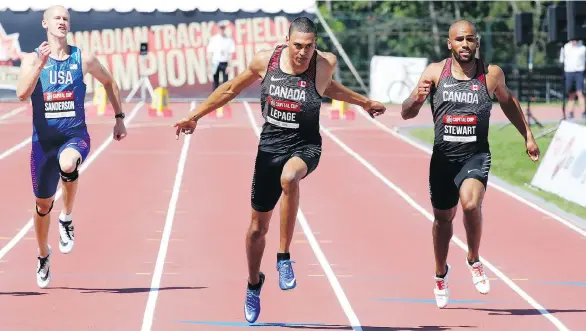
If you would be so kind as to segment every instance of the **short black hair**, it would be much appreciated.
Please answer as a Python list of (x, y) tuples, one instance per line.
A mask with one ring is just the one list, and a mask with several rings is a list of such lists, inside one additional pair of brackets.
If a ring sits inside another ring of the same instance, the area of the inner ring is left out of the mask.
[(295, 31), (306, 33), (313, 33), (317, 38), (317, 28), (314, 22), (310, 19), (306, 17), (299, 17), (292, 21), (292, 22), (289, 28), (289, 36), (291, 36), (292, 32)]

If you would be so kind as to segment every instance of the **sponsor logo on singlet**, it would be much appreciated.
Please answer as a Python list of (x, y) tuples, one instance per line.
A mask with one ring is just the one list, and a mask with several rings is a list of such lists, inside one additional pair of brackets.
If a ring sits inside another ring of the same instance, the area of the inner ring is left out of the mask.
[(476, 131), (477, 117), (476, 115), (444, 115), (443, 118), (444, 127), (444, 131), (443, 140), (453, 142), (473, 142), (477, 141)]
[(292, 88), (284, 86), (277, 86), (270, 83), (269, 90), (269, 96), (267, 99), (269, 106), (267, 121), (272, 124), (280, 127), (289, 128), (299, 128), (300, 124), (299, 125), (301, 107), (301, 103), (306, 100), (306, 94), (305, 90)]
[(75, 97), (73, 91), (60, 91), (58, 92), (44, 92), (44, 98), (45, 118), (56, 118), (75, 117)]

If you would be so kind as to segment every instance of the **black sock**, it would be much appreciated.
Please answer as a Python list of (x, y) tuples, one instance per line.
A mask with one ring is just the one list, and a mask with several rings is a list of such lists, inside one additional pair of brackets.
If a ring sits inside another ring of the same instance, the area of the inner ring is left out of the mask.
[(248, 289), (252, 290), (256, 290), (260, 289), (263, 283), (264, 279), (264, 275), (261, 273), (259, 277), (259, 281), (256, 285), (255, 283), (254, 285), (249, 282), (248, 283)]
[(472, 262), (468, 260), (467, 260), (469, 265), (471, 266), (475, 263), (479, 261), (474, 261)]
[(446, 265), (446, 272), (442, 275), (437, 275), (436, 273), (436, 277), (444, 279), (448, 272), (448, 268)]
[(290, 253), (288, 252), (286, 253), (277, 253), (277, 261), (288, 260), (290, 260)]

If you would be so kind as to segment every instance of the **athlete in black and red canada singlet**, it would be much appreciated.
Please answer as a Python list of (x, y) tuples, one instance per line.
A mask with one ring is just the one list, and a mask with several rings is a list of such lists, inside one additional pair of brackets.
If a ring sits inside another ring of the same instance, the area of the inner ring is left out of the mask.
[(461, 201), (468, 242), (467, 266), (472, 276), (472, 281), (477, 291), (486, 295), (490, 289), (490, 284), (482, 263), (479, 258), (479, 249), (482, 231), (481, 215), (481, 206), (486, 189), (491, 162), (491, 156), (488, 139), (490, 113), (492, 108), (492, 95), (496, 96), (504, 112), (525, 139), (526, 149), (532, 161), (538, 161), (539, 151), (532, 134), (515, 97), (507, 87), (502, 69), (495, 65), (489, 65), (475, 57), (478, 46), (478, 40), (474, 25), (467, 21), (462, 20), (454, 23), (450, 28), (447, 44), (452, 56), (440, 62), (428, 65), (422, 74), (417, 87), (404, 102), (401, 113), (404, 120), (415, 117), (429, 94), (433, 117), (435, 134), (433, 150), (430, 162), (429, 179), (430, 198), (434, 213), (433, 239), (435, 260), (435, 285), (434, 294), (438, 308), (445, 308), (449, 302), (450, 292), (448, 282), (451, 266), (447, 263), (448, 249), (453, 231), (452, 222), (456, 214), (458, 201)]
[(270, 59), (267, 71), (261, 85), (261, 104), (262, 112), (265, 122), (260, 136), (259, 149), (266, 152), (281, 154), (290, 152), (303, 146), (312, 145), (321, 147), (321, 136), (319, 130), (319, 120), (322, 96), (317, 92), (315, 82), (317, 63), (317, 51), (312, 55), (308, 70), (298, 75), (288, 74), (282, 71), (279, 65), (282, 52), (288, 45), (278, 45), (274, 51)]
[(470, 80), (458, 80), (452, 74), (452, 57), (445, 60), (444, 68), (437, 84), (431, 91), (430, 100), (435, 127), (435, 137), (434, 144), (436, 149), (452, 161), (461, 162), (480, 152), (489, 152), (488, 132), (490, 115), (492, 107), (492, 101), (486, 86), (486, 78), (481, 60), (476, 59), (476, 73)]
[(246, 245), (248, 264), (248, 281), (244, 309), (245, 319), (252, 324), (260, 315), (260, 295), (265, 277), (260, 268), (265, 246), (265, 237), (275, 205), (281, 196), (281, 234), (276, 266), (279, 279), (279, 285), (282, 290), (291, 290), (297, 286), (289, 250), (295, 227), (299, 203), (300, 181), (317, 169), (321, 154), (322, 141), (319, 130), (320, 107), (323, 96), (361, 106), (373, 117), (384, 113), (384, 106), (346, 88), (332, 79), (337, 60), (333, 54), (317, 50), (317, 28), (309, 18), (299, 17), (291, 23), (286, 44), (256, 54), (246, 70), (217, 88), (212, 95), (185, 118), (176, 123), (176, 136), (193, 133), (199, 119), (215, 109), (226, 104), (245, 88), (261, 78), (261, 108), (265, 122), (260, 136), (252, 181), (251, 196), (252, 218), (246, 237)]

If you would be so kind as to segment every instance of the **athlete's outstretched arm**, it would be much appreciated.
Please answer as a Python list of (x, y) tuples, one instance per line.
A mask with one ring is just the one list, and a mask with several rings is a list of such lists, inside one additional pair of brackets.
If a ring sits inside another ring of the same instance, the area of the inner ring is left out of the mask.
[(235, 77), (219, 86), (204, 102), (200, 103), (196, 109), (191, 112), (184, 118), (174, 124), (176, 131), (176, 139), (179, 138), (180, 133), (191, 134), (197, 125), (198, 120), (214, 110), (223, 106), (233, 99), (246, 88), (263, 76), (263, 73), (266, 69), (271, 53), (267, 51), (259, 51), (253, 58), (246, 69)]
[(94, 77), (103, 85), (108, 98), (114, 110), (115, 114), (119, 114), (122, 112), (119, 88), (118, 85), (112, 75), (100, 62), (95, 56), (86, 53), (82, 53), (83, 66), (86, 70), (86, 73), (90, 74)]
[(492, 65), (488, 68), (491, 75), (494, 71), (494, 76), (497, 81), (494, 93), (503, 111), (509, 120), (517, 129), (524, 138), (526, 143), (527, 151), (533, 161), (537, 161), (539, 157), (539, 149), (536, 143), (531, 130), (527, 122), (526, 121), (520, 105), (517, 98), (511, 90), (507, 86), (505, 82), (505, 77), (504, 73), (500, 67), (496, 65)]
[(20, 69), (20, 73), (18, 78), (16, 92), (17, 96), (20, 101), (25, 101), (30, 97), (34, 90), (41, 73), (46, 62), (46, 60), (43, 61), (36, 53), (28, 53), (23, 56), (21, 63)]
[(351, 90), (340, 83), (335, 81), (332, 79), (337, 63), (337, 58), (333, 53), (319, 51), (318, 63), (319, 73), (315, 83), (318, 85), (318, 92), (320, 87), (325, 85), (325, 89), (323, 95), (332, 99), (341, 101), (360, 106), (372, 117), (380, 115), (384, 113), (386, 109), (381, 103), (370, 100), (369, 98)]
[(332, 79), (329, 84), (323, 95), (332, 99), (341, 101), (360, 106), (366, 110), (371, 117), (377, 116), (385, 112), (385, 107), (381, 104), (366, 97), (358, 93), (351, 90), (340, 83)]
[(433, 84), (434, 83), (433, 76), (435, 73), (435, 65), (436, 64), (432, 63), (425, 68), (419, 80), (418, 84), (412, 92), (408, 98), (406, 98), (402, 104), (401, 116), (405, 120), (413, 118), (417, 116), (421, 107), (422, 107), (430, 92)]

